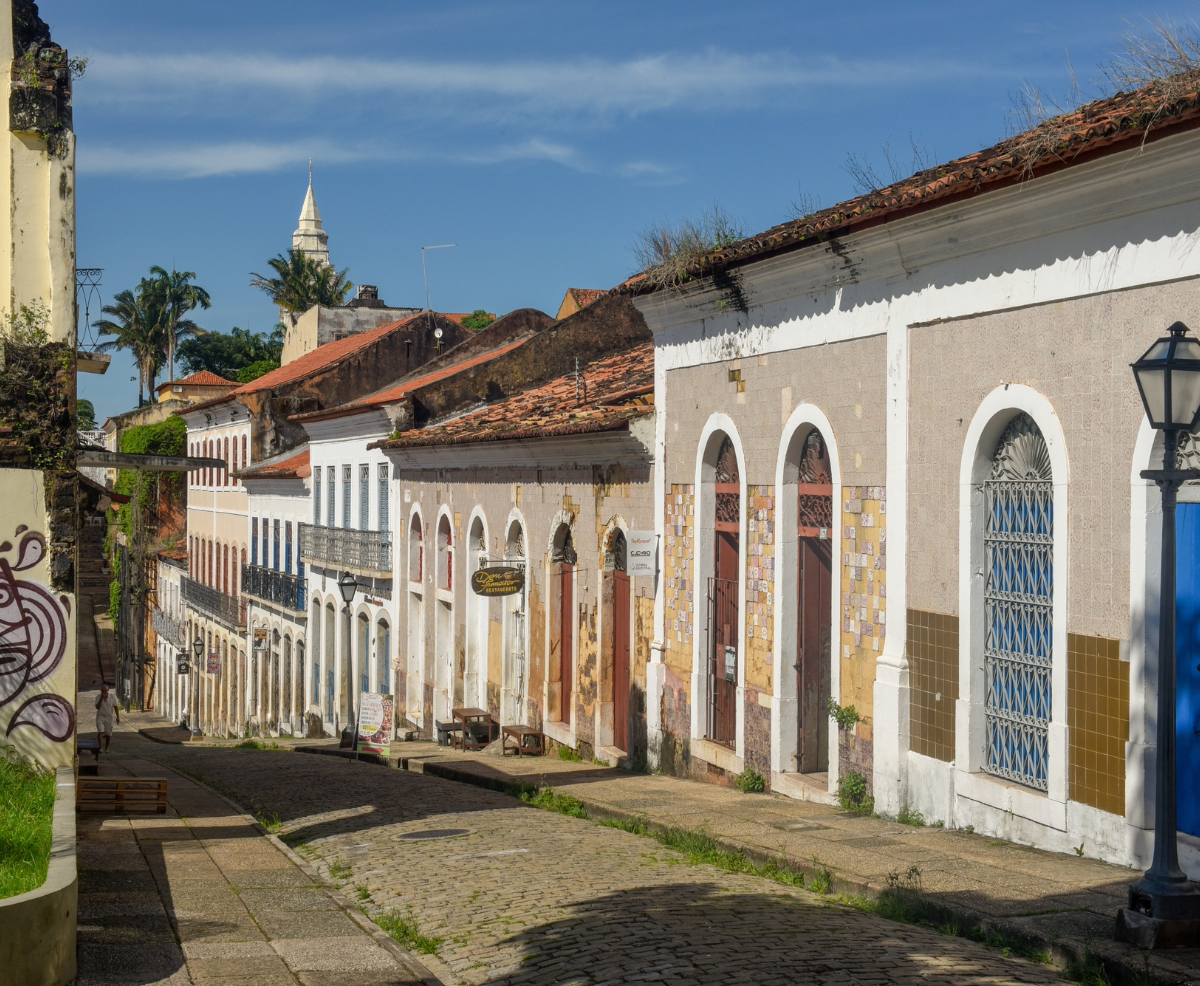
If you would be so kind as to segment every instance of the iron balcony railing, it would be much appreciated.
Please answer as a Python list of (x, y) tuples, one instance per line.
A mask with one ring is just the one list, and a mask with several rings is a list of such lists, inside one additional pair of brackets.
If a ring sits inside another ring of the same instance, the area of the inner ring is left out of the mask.
[(388, 531), (369, 531), (300, 524), (300, 555), (307, 562), (314, 563), (326, 569), (346, 569), (390, 575), (392, 571), (392, 534)]
[(152, 615), (152, 625), (156, 634), (177, 649), (187, 649), (185, 629), (181, 620), (168, 614), (160, 609), (154, 608)]
[(251, 595), (263, 601), (301, 612), (305, 611), (306, 580), (295, 575), (254, 565), (243, 567), (241, 585), (243, 594)]
[(182, 596), (189, 605), (233, 629), (239, 629), (245, 626), (245, 602), (243, 598), (227, 595), (183, 575), (181, 579)]

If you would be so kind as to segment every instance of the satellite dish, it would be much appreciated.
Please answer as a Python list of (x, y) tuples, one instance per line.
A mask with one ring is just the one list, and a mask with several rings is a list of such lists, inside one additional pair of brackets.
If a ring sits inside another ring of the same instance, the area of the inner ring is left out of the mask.
[(435, 339), (441, 339), (443, 335), (443, 330), (439, 327), (434, 329), (434, 335)]

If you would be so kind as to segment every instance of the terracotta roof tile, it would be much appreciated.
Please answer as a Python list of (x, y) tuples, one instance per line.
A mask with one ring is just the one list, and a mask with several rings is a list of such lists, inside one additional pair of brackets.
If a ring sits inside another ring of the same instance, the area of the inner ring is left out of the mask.
[(238, 478), (251, 479), (305, 478), (311, 474), (309, 449), (305, 448), (302, 452), (285, 458), (266, 462), (260, 465), (241, 470), (235, 473)]
[(294, 382), (330, 366), (360, 350), (368, 347), (380, 339), (397, 330), (415, 319), (423, 317), (422, 313), (398, 321), (385, 324), (374, 329), (321, 345), (316, 349), (283, 366), (239, 387), (231, 396), (251, 393)]
[[(915, 174), (907, 179), (780, 225), (699, 258), (694, 267), (696, 277), (758, 257), (815, 244), (831, 236), (875, 225), (971, 195), (989, 191), (1149, 142), (1200, 125), (1200, 69), (1171, 81), (1173, 91), (1178, 92), (1182, 81), (1188, 93), (1167, 99), (1157, 85), (1113, 95), (1054, 118), (991, 147)], [(655, 291), (654, 282), (641, 273), (625, 281), (618, 289), (635, 292)]]
[(188, 386), (221, 386), (238, 387), (240, 383), (222, 377), (217, 374), (207, 370), (203, 370), (184, 378), (164, 382), (157, 387), (155, 391), (160, 391), (167, 387), (183, 385)]
[[(393, 449), (478, 443), (608, 431), (619, 429), (632, 419), (651, 413), (653, 409), (653, 344), (645, 343), (582, 367), (579, 396), (573, 374), (437, 424), (405, 432), (397, 438), (373, 444), (368, 447)], [(586, 382), (586, 401), (581, 389)]]

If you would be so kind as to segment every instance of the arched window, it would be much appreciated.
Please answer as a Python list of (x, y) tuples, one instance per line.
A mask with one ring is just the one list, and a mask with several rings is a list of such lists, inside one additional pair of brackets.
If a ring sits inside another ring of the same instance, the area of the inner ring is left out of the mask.
[(448, 590), (453, 589), (453, 559), (452, 536), (449, 517), (444, 515), (440, 518), (438, 527), (437, 550), (438, 559), (437, 568), (437, 580), (438, 588)]
[(247, 436), (243, 435), (241, 439), (242, 449), (242, 458), (243, 468), (246, 468), (249, 464), (247, 444)]
[(1050, 718), (1053, 627), (1053, 485), (1049, 453), (1043, 436), (1031, 416), (1020, 412), (1005, 429), (993, 454), (991, 472), (984, 484), (985, 521), (983, 534), (984, 570), (985, 753), (983, 770), (1042, 791), (1048, 787), (1048, 727)]
[(423, 582), (423, 546), (422, 529), (419, 514), (414, 513), (411, 520), (409, 535), (409, 578), (411, 582), (419, 583)]
[(230, 457), (230, 441), (227, 436), (224, 441), (224, 453), (223, 457), (226, 464), (223, 474), (223, 485), (227, 487), (230, 485), (230, 473), (229, 469)]
[(573, 666), (576, 613), (574, 598), (574, 576), (577, 559), (570, 526), (564, 523), (560, 525), (554, 536), (551, 559), (552, 593), (556, 605), (551, 632), (551, 650), (549, 664), (549, 716), (567, 724), (571, 723), (573, 702)]

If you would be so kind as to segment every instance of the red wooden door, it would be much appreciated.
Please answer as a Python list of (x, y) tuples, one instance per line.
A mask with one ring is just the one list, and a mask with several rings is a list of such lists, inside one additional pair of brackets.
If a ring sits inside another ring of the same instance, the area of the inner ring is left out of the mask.
[(801, 536), (799, 544), (800, 571), (799, 592), (798, 660), (796, 665), (800, 708), (797, 754), (797, 769), (804, 773), (828, 771), (828, 741), (827, 712), (830, 695), (831, 657), (831, 562), (828, 542)]
[(719, 529), (716, 533), (716, 577), (712, 580), (709, 602), (710, 638), (712, 649), (710, 660), (711, 700), (709, 730), (710, 739), (732, 747), (736, 741), (736, 695), (739, 657), (738, 640), (738, 593), (739, 535)]
[(630, 665), (630, 578), (624, 571), (615, 571), (613, 581), (614, 598), (613, 607), (614, 703), (614, 746), (623, 751), (628, 751), (628, 728), (631, 672)]
[(571, 723), (573, 695), (572, 696), (573, 668), (572, 664), (574, 631), (573, 576), (574, 566), (562, 564), (560, 575), (561, 580), (560, 597), (560, 647), (561, 689), (560, 720), (564, 723)]

